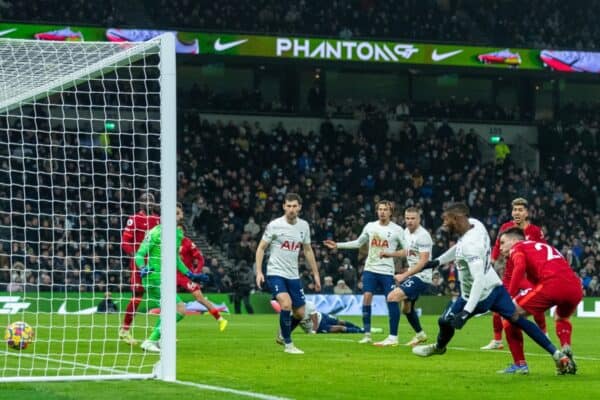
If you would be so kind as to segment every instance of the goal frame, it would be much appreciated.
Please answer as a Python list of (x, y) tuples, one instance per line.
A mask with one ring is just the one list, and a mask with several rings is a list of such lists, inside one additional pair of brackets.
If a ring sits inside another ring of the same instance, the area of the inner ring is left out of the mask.
[[(168, 266), (173, 265), (173, 254), (177, 253), (176, 238), (177, 151), (176, 81), (176, 56), (174, 35), (166, 33), (143, 43), (131, 43), (131, 48), (113, 55), (77, 71), (18, 94), (8, 99), (0, 99), (0, 113), (19, 106), (24, 102), (35, 100), (57, 91), (64, 90), (86, 81), (92, 77), (111, 71), (143, 57), (144, 50), (158, 46), (160, 77), (160, 167), (161, 171), (160, 182), (160, 203), (162, 231), (162, 265)], [(154, 378), (171, 382), (176, 381), (176, 272), (168, 268), (163, 268), (161, 278), (161, 325), (160, 356), (151, 373), (134, 373), (101, 367), (95, 369), (109, 373), (77, 375), (57, 375), (35, 376), (28, 375), (0, 377), (0, 382), (27, 382), (150, 379)], [(14, 41), (37, 42), (33, 40), (13, 39), (0, 39), (4, 41)], [(123, 47), (128, 43), (121, 43)]]

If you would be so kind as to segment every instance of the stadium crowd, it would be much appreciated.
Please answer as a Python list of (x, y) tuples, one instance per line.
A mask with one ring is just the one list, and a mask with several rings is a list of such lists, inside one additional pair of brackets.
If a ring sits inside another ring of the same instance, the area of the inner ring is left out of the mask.
[[(474, 216), (479, 218), (489, 227), (491, 236), (495, 237), (499, 226), (510, 218), (510, 201), (517, 196), (527, 197), (531, 204), (530, 214), (533, 222), (542, 226), (549, 242), (560, 250), (582, 277), (588, 295), (598, 294), (600, 221), (600, 195), (598, 191), (598, 147), (584, 148), (577, 130), (569, 130), (561, 137), (571, 150), (566, 154), (557, 146), (543, 146), (541, 174), (517, 168), (509, 159), (501, 165), (481, 162), (479, 144), (474, 132), (456, 132), (447, 124), (437, 129), (429, 123), (421, 133), (410, 122), (388, 137), (378, 134), (379, 128), (364, 122), (358, 132), (349, 132), (325, 119), (319, 132), (305, 132), (300, 129), (287, 131), (283, 126), (263, 127), (258, 124), (207, 123), (197, 113), (187, 112), (184, 116), (180, 182), (181, 194), (191, 201), (194, 226), (234, 259), (251, 263), (256, 245), (266, 222), (281, 214), (281, 199), (288, 190), (304, 195), (303, 216), (313, 224), (313, 241), (322, 276), (330, 276), (333, 283), (344, 279), (352, 291), (360, 291), (360, 257), (346, 252), (330, 253), (321, 246), (321, 241), (332, 236), (341, 241), (356, 238), (366, 221), (375, 219), (373, 205), (378, 198), (394, 199), (398, 210), (416, 204), (423, 209), (423, 224), (433, 232), (435, 255), (448, 246), (448, 239), (440, 229), (440, 213), (445, 202), (467, 200)], [(439, 276), (435, 294), (448, 292), (448, 283), (456, 277), (451, 266)], [(307, 293), (311, 291), (311, 279), (306, 268), (302, 275)], [(542, 143), (547, 143), (547, 132), (542, 130)]]
[[(594, 18), (600, 10), (600, 3), (578, 0), (566, 2), (557, 0), (542, 1), (494, 0), (487, 2), (485, 7), (475, 0), (363, 0), (326, 2), (279, 0), (243, 0), (202, 1), (182, 0), (161, 2), (142, 2), (135, 10), (136, 14), (145, 13), (145, 19), (153, 28), (251, 32), (285, 34), (321, 35), (344, 38), (393, 38), (410, 40), (467, 42), (499, 46), (592, 49), (597, 47), (596, 40), (600, 33)], [(100, 2), (45, 0), (35, 0), (27, 2), (12, 2), (1, 0), (0, 5), (0, 19), (10, 21), (47, 22), (63, 21), (67, 24), (95, 24), (107, 26), (131, 27), (132, 21), (140, 21), (126, 3), (113, 1)]]
[[(322, 239), (348, 240), (356, 237), (365, 223), (375, 218), (373, 204), (381, 198), (393, 199), (399, 212), (407, 206), (419, 205), (423, 211), (423, 225), (430, 230), (435, 241), (434, 255), (447, 247), (450, 240), (441, 229), (440, 212), (448, 201), (467, 200), (474, 216), (485, 222), (494, 238), (501, 223), (510, 218), (510, 200), (522, 195), (531, 201), (530, 213), (533, 222), (542, 226), (549, 242), (561, 251), (581, 277), (587, 295), (600, 295), (600, 210), (598, 142), (594, 123), (550, 124), (540, 127), (541, 174), (517, 168), (510, 159), (498, 164), (482, 162), (481, 145), (474, 132), (455, 131), (450, 124), (426, 124), (421, 132), (407, 119), (396, 133), (377, 121), (364, 119), (355, 133), (324, 119), (319, 132), (291, 129), (282, 124), (270, 128), (257, 123), (209, 123), (199, 113), (187, 110), (181, 115), (180, 150), (178, 159), (178, 198), (186, 204), (191, 227), (204, 234), (237, 265), (233, 270), (226, 270), (216, 258), (207, 260), (205, 271), (212, 277), (205, 290), (227, 292), (235, 290), (240, 270), (253, 264), (255, 248), (267, 221), (281, 214), (281, 199), (289, 191), (301, 193), (305, 201), (302, 215), (313, 224), (313, 241), (326, 292), (361, 292), (361, 253), (340, 251), (332, 254), (321, 245)], [(135, 199), (147, 184), (143, 176), (132, 173), (141, 168), (150, 169), (157, 177), (158, 162), (145, 163), (146, 156), (135, 152), (134, 145), (144, 136), (159, 140), (150, 133), (158, 129), (148, 123), (138, 127), (135, 134), (124, 132), (106, 147), (81, 124), (82, 132), (69, 132), (59, 126), (49, 127), (42, 109), (30, 111), (38, 117), (1, 127), (0, 168), (0, 290), (124, 291), (128, 281), (127, 259), (120, 249), (120, 237), (125, 218), (135, 211)], [(456, 275), (452, 266), (441, 271), (431, 289), (433, 294), (452, 293)], [(306, 268), (301, 272), (306, 291), (311, 293), (313, 284)], [(70, 158), (69, 152), (77, 148), (79, 160)], [(158, 160), (158, 155), (147, 154), (149, 160)]]

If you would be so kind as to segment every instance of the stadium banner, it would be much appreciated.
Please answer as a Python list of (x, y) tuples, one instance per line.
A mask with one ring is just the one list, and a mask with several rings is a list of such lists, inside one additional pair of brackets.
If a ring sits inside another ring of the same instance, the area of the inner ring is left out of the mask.
[(0, 37), (9, 38), (76, 41), (80, 40), (91, 41), (135, 42), (148, 40), (166, 32), (176, 35), (176, 51), (182, 54), (197, 54), (227, 56), (244, 56), (279, 59), (320, 60), (346, 62), (388, 63), (415, 65), (431, 65), (484, 68), (504, 68), (530, 70), (542, 70), (547, 69), (565, 72), (579, 72), (600, 73), (600, 52), (586, 52), (575, 50), (533, 49), (486, 47), (450, 44), (422, 43), (407, 41), (390, 41), (282, 36), (253, 35), (207, 32), (167, 31), (140, 29), (127, 29), (75, 26), (25, 24), (19, 23), (0, 23)]

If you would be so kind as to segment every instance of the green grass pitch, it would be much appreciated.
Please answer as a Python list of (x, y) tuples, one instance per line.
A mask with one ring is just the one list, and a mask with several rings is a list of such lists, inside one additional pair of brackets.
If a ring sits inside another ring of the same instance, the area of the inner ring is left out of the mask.
[[(445, 355), (422, 358), (414, 356), (408, 347), (381, 348), (358, 344), (361, 335), (332, 334), (306, 335), (298, 329), (293, 336), (296, 345), (305, 351), (305, 355), (287, 355), (274, 341), (278, 320), (276, 315), (231, 315), (228, 330), (220, 334), (211, 316), (188, 316), (178, 326), (177, 380), (277, 397), (299, 399), (375, 399), (396, 398), (437, 399), (460, 398), (501, 399), (539, 399), (561, 397), (576, 399), (597, 399), (600, 394), (600, 346), (598, 342), (599, 322), (593, 318), (574, 318), (573, 346), (579, 370), (577, 375), (557, 376), (550, 356), (527, 338), (526, 349), (531, 373), (527, 376), (508, 376), (495, 373), (510, 363), (509, 351), (480, 351), (479, 347), (491, 340), (491, 319), (489, 315), (470, 320), (463, 330), (457, 332)], [(125, 399), (129, 400), (202, 399), (244, 399), (253, 398), (245, 395), (152, 380), (134, 381), (101, 381), (37, 383), (0, 383), (0, 399), (84, 400)], [(101, 351), (100, 343), (92, 344), (85, 337), (114, 339), (117, 330), (98, 327), (91, 330), (66, 328), (67, 341), (49, 352), (60, 355), (65, 363), (61, 368), (77, 370), (82, 365), (102, 365), (107, 368), (122, 360), (115, 357), (102, 358), (98, 355), (71, 356), (77, 346), (80, 353), (97, 353)], [(54, 368), (61, 363), (33, 358), (34, 353), (49, 353), (42, 342), (24, 352), (26, 358), (13, 351), (3, 351), (0, 357), (0, 366), (5, 372), (19, 363), (24, 367), (29, 362), (39, 367), (41, 361)], [(146, 356), (138, 348), (121, 348), (133, 365), (151, 365), (156, 356)], [(93, 317), (98, 325), (104, 321), (118, 327), (119, 315), (105, 317), (79, 316), (77, 321), (66, 321), (69, 325), (78, 322), (85, 326)], [(437, 316), (423, 316), (422, 323), (431, 340), (437, 333)], [(400, 324), (400, 343), (408, 341), (413, 335), (403, 317)], [(374, 326), (383, 327), (386, 333), (374, 336), (376, 340), (387, 334), (387, 318), (374, 318)], [(47, 319), (40, 317), (36, 332), (39, 338), (50, 334), (43, 326)], [(547, 317), (551, 339), (556, 343), (553, 320)], [(127, 346), (111, 340), (104, 345), (112, 353), (116, 346)], [(138, 327), (144, 323), (144, 318), (137, 318)], [(351, 321), (360, 322), (360, 317), (349, 317)]]

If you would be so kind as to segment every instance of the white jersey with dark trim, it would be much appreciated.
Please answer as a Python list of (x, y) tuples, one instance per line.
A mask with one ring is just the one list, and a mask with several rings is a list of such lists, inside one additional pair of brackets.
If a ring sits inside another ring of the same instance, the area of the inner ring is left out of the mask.
[(298, 217), (295, 224), (288, 223), (284, 215), (272, 221), (268, 224), (262, 237), (262, 240), (269, 243), (270, 254), (267, 266), (267, 276), (280, 276), (287, 279), (299, 279), (298, 262), (299, 253), (304, 244), (310, 244), (310, 230), (308, 222)]
[[(409, 268), (409, 270), (415, 267), (420, 258), (420, 253), (425, 252), (429, 253), (429, 260), (431, 260), (433, 243), (431, 236), (426, 229), (419, 225), (415, 231), (411, 233), (409, 229), (405, 228), (404, 232), (407, 248), (406, 247), (407, 255), (407, 261)], [(419, 278), (424, 282), (431, 284), (432, 282), (432, 276), (433, 272), (432, 269), (426, 269), (414, 275)]]
[[(490, 242), (490, 238), (486, 228), (481, 222), (473, 218), (469, 218), (469, 222), (472, 227), (459, 238), (456, 244), (455, 262), (461, 286), (461, 295), (468, 303), (469, 309), (465, 307), (468, 311), (472, 311), (477, 303), (487, 298), (496, 287), (502, 285), (502, 282), (495, 271), (491, 266), (490, 255), (491, 251)], [(471, 299), (471, 294), (475, 278), (482, 279), (481, 286), (477, 288), (476, 298)]]

